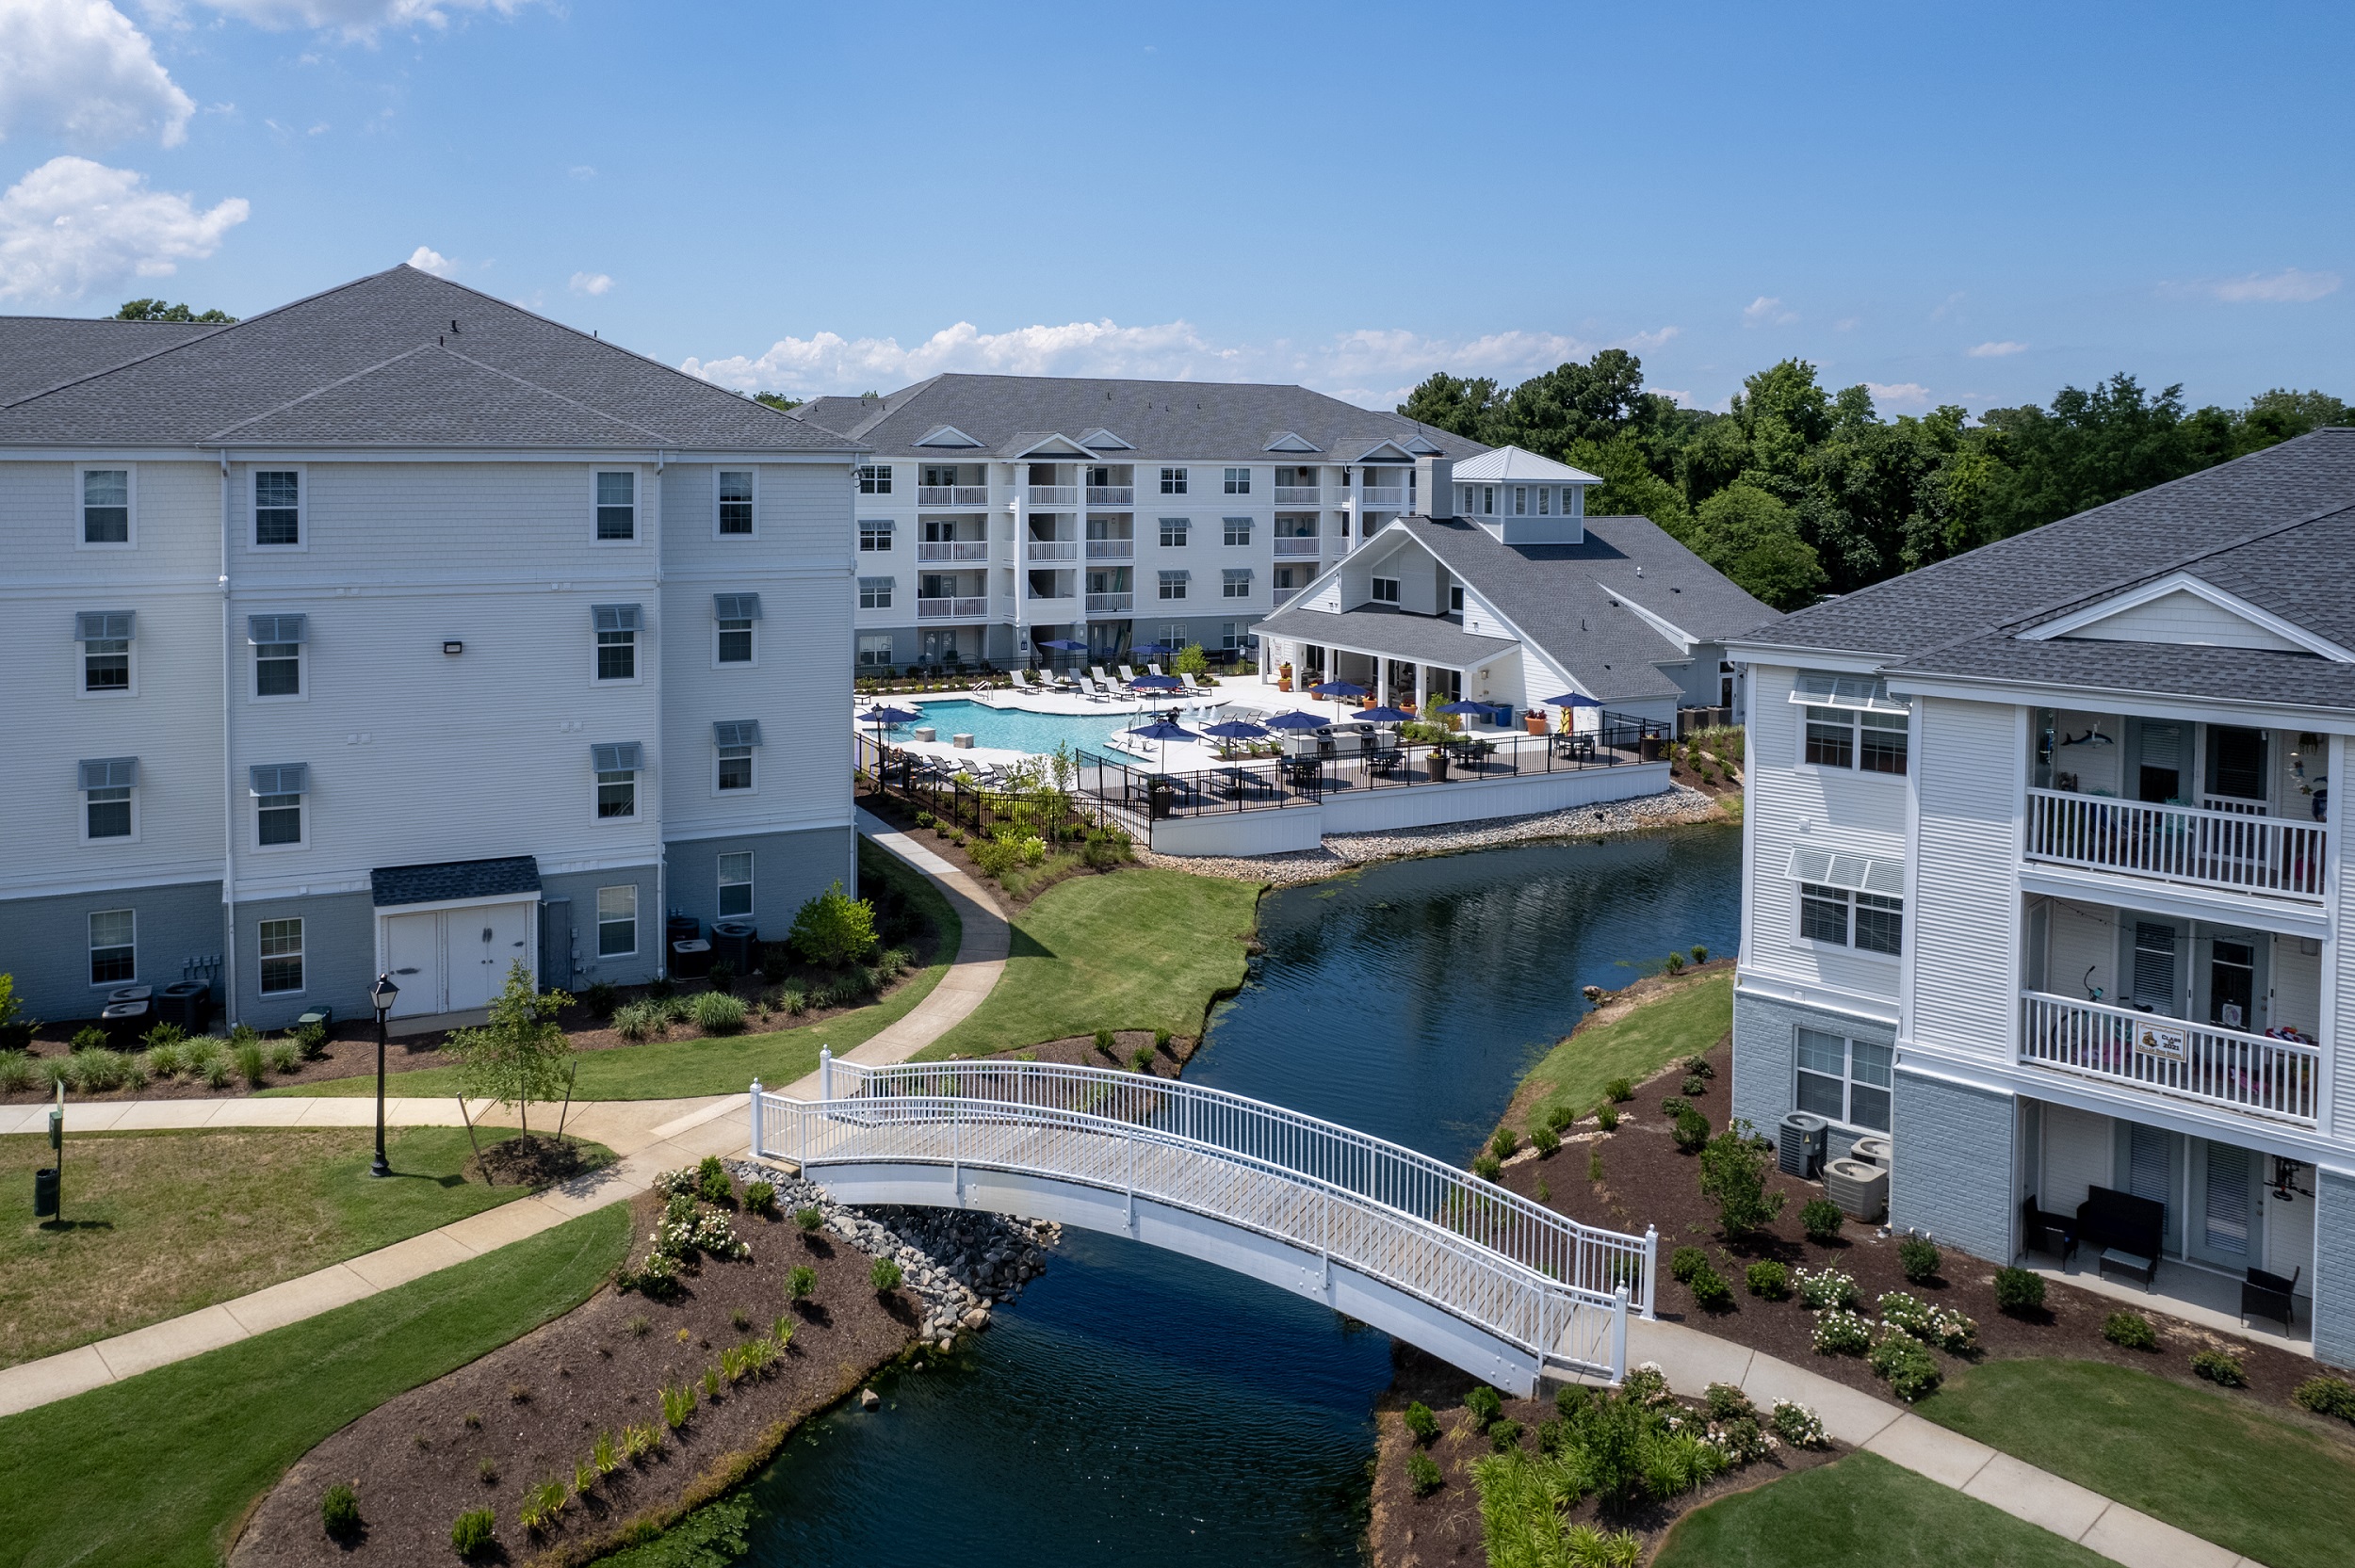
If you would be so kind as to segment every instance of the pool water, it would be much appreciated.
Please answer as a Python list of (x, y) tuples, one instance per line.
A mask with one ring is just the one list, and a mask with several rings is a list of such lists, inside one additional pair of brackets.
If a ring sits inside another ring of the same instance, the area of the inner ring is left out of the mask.
[[(1042, 754), (1051, 753), (1059, 743), (1068, 742), (1076, 752), (1119, 761), (1116, 753), (1100, 743), (1112, 733), (1149, 721), (1132, 709), (1116, 713), (1063, 715), (998, 708), (965, 700), (927, 701), (920, 703), (920, 725), (935, 728), (937, 740), (946, 744), (953, 734), (971, 734), (977, 747), (1004, 749)], [(891, 731), (893, 739), (908, 739), (914, 726), (900, 726)]]

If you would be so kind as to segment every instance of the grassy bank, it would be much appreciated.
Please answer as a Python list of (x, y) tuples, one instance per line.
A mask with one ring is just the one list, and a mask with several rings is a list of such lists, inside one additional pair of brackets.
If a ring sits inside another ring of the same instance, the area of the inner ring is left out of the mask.
[(1732, 976), (1729, 968), (1681, 978), (1661, 977), (1642, 983), (1648, 990), (1616, 1017), (1586, 1024), (1558, 1044), (1531, 1070), (1518, 1089), (1504, 1122), (1525, 1132), (1557, 1106), (1584, 1116), (1605, 1096), (1605, 1086), (1621, 1077), (1638, 1083), (1672, 1062), (1711, 1050), (1731, 1026)]
[[(374, 1135), (370, 1129), (271, 1128), (86, 1135), (66, 1140), (65, 1227), (27, 1223), (0, 1229), (0, 1366), (30, 1360), (207, 1306), (365, 1253), (521, 1197), (526, 1189), (463, 1175), (472, 1152), (463, 1128), (399, 1128), (387, 1137), (393, 1178), (369, 1178)], [(0, 1137), (0, 1186), (12, 1192), (30, 1190), (30, 1171), (52, 1160), (45, 1135)], [(590, 1145), (599, 1164), (610, 1153)]]
[(1050, 888), (1013, 918), (1008, 966), (993, 993), (971, 1015), (921, 1053), (918, 1060), (978, 1055), (1109, 1029), (1168, 1029), (1175, 1034), (1196, 1035), (1212, 997), (1242, 983), (1259, 890), (1255, 884), (1153, 868), (1129, 868), (1111, 875), (1079, 877)]
[(621, 1264), (630, 1236), (629, 1210), (619, 1203), (537, 1236), (377, 1296), (230, 1347), (59, 1402), (1, 1419), (0, 1562), (45, 1565), (138, 1563), (161, 1568), (213, 1568), (236, 1520), (292, 1462), (331, 1432), (392, 1397), (449, 1371), (580, 1303)]

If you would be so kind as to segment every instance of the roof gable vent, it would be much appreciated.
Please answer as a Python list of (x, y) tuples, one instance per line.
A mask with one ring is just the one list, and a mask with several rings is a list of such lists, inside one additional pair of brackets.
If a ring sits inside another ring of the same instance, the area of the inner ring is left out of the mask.
[(983, 444), (952, 426), (943, 424), (934, 428), (914, 444), (920, 447), (952, 447), (972, 448), (981, 447)]
[(1080, 439), (1081, 445), (1095, 451), (1133, 450), (1132, 445), (1114, 433), (1100, 427), (1084, 432)]
[(1275, 433), (1263, 447), (1265, 451), (1282, 453), (1316, 453), (1323, 450), (1294, 432), (1287, 430)]

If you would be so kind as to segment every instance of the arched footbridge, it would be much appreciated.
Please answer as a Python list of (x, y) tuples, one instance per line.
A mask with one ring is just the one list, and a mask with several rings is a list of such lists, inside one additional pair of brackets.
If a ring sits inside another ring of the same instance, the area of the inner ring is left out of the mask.
[(1652, 1316), (1658, 1240), (1585, 1226), (1424, 1155), (1334, 1123), (1231, 1093), (1129, 1073), (1062, 1064), (958, 1061), (869, 1068), (821, 1059), (820, 1100), (805, 1103), (752, 1087), (752, 1146), (762, 1156), (794, 1163), (845, 1203), (984, 1208), (1122, 1235), (1275, 1284), (1392, 1334), (1502, 1388), (1530, 1395), (1547, 1373), (1616, 1379), (1625, 1371), (1628, 1315)]

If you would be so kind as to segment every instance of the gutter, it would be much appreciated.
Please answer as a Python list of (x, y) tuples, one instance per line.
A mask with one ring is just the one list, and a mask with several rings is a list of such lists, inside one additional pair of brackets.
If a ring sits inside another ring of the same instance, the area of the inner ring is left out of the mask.
[(221, 610), (221, 674), (223, 765), (223, 829), (221, 895), (224, 912), (223, 988), (223, 1017), (232, 1029), (239, 1024), (235, 901), (236, 861), (234, 852), (236, 819), (235, 765), (233, 752), (234, 673), (230, 530), (233, 509), (231, 469), (225, 447), (218, 451), (221, 495), (219, 588)]

